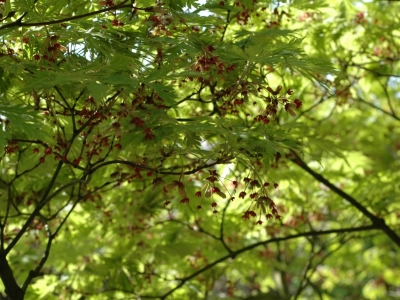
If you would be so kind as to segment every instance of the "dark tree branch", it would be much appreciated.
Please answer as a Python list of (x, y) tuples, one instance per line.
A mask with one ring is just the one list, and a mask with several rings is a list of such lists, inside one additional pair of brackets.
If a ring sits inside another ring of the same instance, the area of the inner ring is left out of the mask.
[(34, 278), (38, 277), (41, 269), (42, 269), (50, 254), (50, 250), (51, 248), (52, 242), (55, 236), (50, 232), (49, 226), (46, 222), (45, 226), (46, 232), (48, 236), (48, 239), (44, 253), (40, 261), (36, 267), (35, 270), (29, 272), (29, 274), (22, 287), (22, 290), (24, 294), (29, 285)]
[(163, 224), (167, 222), (174, 222), (182, 225), (186, 227), (190, 230), (196, 232), (204, 233), (206, 235), (216, 240), (219, 240), (219, 238), (215, 235), (203, 229), (197, 221), (196, 223), (197, 229), (194, 228), (193, 225), (192, 225), (176, 219), (172, 219), (163, 221), (155, 223), (158, 224)]
[(296, 157), (291, 160), (295, 163), (318, 181), (322, 183), (329, 188), (335, 193), (340, 196), (347, 201), (361, 212), (365, 216), (370, 219), (375, 226), (375, 228), (382, 230), (396, 245), (400, 247), (400, 237), (386, 224), (384, 219), (378, 217), (373, 214), (364, 206), (351, 196), (342, 190), (337, 187), (325, 178), (320, 174), (315, 172), (293, 151), (290, 152)]
[(367, 105), (393, 118), (398, 121), (400, 121), (400, 118), (393, 114), (367, 101), (359, 97), (357, 99), (353, 99), (353, 100), (358, 101)]
[[(64, 163), (63, 161), (60, 161), (57, 166), (51, 179), (41, 199), (20, 230), (13, 239), (7, 247), (3, 253), (4, 259), (11, 250), (18, 242), (29, 227), (32, 222), (35, 218), (40, 212), (43, 207), (49, 202), (48, 197), (56, 181), (59, 174)], [(80, 128), (74, 132), (69, 141), (69, 145), (72, 145), (75, 139), (90, 123), (95, 116), (89, 118), (87, 122)], [(118, 91), (109, 99), (113, 99), (119, 95), (120, 91)], [(69, 153), (70, 147), (68, 147), (64, 153), (65, 156)]]
[[(321, 249), (310, 258), (309, 263), (304, 273), (303, 274), (303, 278), (300, 283), (299, 287), (294, 297), (294, 300), (298, 299), (302, 292), (307, 286), (307, 285), (311, 284), (311, 278), (314, 273), (315, 273), (316, 269), (317, 268), (313, 268), (310, 275), (307, 276), (308, 271), (311, 270), (312, 262), (312, 261), (317, 255), (322, 253), (328, 247), (324, 247)], [(349, 238), (346, 240), (342, 239), (340, 240), (339, 245), (338, 247), (337, 247), (333, 250), (329, 252), (320, 259), (316, 265), (322, 265), (322, 264), (326, 259), (337, 251), (344, 245), (345, 245), (347, 241)]]
[(227, 13), (226, 19), (226, 23), (224, 27), (220, 41), (222, 42), (224, 38), (228, 27), (230, 23), (233, 18), (231, 20), (230, 17), (231, 10), (228, 10)]
[(222, 214), (222, 218), (220, 226), (220, 234), (219, 239), (224, 247), (232, 256), (234, 259), (233, 252), (230, 248), (226, 243), (224, 237), (224, 225), (225, 217), (227, 209), (228, 208), (231, 201), (229, 198), (223, 210)]
[(392, 116), (396, 117), (397, 118), (396, 114), (393, 107), (392, 102), (390, 98), (390, 96), (388, 92), (387, 86), (389, 79), (386, 80), (386, 85), (380, 82), (379, 82), (382, 87), (383, 90), (387, 99), (388, 105), (390, 109)]
[(4, 253), (5, 257), (17, 243), (29, 227), (32, 222), (47, 202), (46, 200), (57, 178), (63, 164), (62, 160), (58, 164), (56, 169), (51, 180), (40, 201), (34, 210), (30, 215), (25, 223), (15, 237), (10, 243), (6, 249), (5, 249)]
[(160, 171), (158, 169), (144, 165), (140, 165), (129, 161), (121, 160), (113, 160), (101, 163), (96, 165), (87, 171), (87, 172), (91, 174), (95, 172), (99, 169), (108, 165), (117, 164), (122, 164), (155, 172), (156, 173), (166, 175), (187, 175), (194, 174), (199, 171), (205, 169), (215, 166), (215, 165), (227, 163), (231, 160), (233, 159), (233, 157), (229, 157), (225, 159), (220, 159), (216, 161), (213, 163), (207, 164), (194, 168), (191, 170), (183, 172)]
[(11, 142), (25, 143), (38, 144), (39, 144), (47, 148), (48, 147), (50, 146), (46, 143), (40, 140), (35, 140), (19, 139), (12, 139)]
[(74, 108), (70, 106), (67, 100), (61, 92), (61, 90), (56, 86), (54, 86), (54, 88), (60, 96), (63, 101), (70, 112), (71, 114), (71, 120), (73, 128), (73, 132), (77, 131), (76, 130), (75, 115), (75, 113)]
[(5, 234), (4, 230), (6, 226), (8, 218), (9, 218), (11, 203), (12, 199), (11, 198), (11, 184), (8, 184), (7, 187), (7, 198), (6, 213), (4, 218), (4, 222), (0, 223), (0, 237), (1, 241), (0, 242), (1, 244), (0, 251), (4, 251), (4, 246)]
[[(127, 0), (126, 0), (121, 3), (117, 5), (103, 9), (88, 13), (57, 20), (43, 22), (31, 23), (22, 23), (22, 18), (28, 13), (23, 13), (23, 15), (16, 21), (5, 25), (0, 27), (0, 31), (7, 28), (18, 27), (24, 27), (43, 26), (63, 23), (99, 14), (104, 12), (117, 10), (119, 9), (128, 8), (132, 8), (132, 4), (124, 4), (128, 2), (128, 0)], [(153, 7), (142, 8), (136, 7), (137, 10), (142, 10), (148, 12), (153, 10)]]
[(0, 250), (0, 277), (5, 287), (5, 291), (8, 297), (13, 300), (22, 300), (24, 295), (23, 291), (18, 285), (15, 279), (11, 268), (6, 258), (6, 254), (4, 250)]
[(381, 73), (372, 69), (367, 68), (358, 64), (351, 64), (351, 66), (357, 67), (366, 71), (370, 72), (379, 77), (391, 77), (400, 78), (400, 75), (394, 74), (389, 74)]
[(20, 173), (16, 173), (14, 177), (10, 182), (11, 185), (15, 180), (32, 171), (39, 167), (42, 163), (38, 162), (40, 163), (38, 163), (31, 168), (27, 169)]
[[(315, 236), (331, 234), (341, 234), (353, 232), (365, 231), (377, 229), (381, 229), (375, 224), (353, 228), (334, 229), (323, 231), (314, 231), (301, 233), (279, 238), (274, 238), (264, 241), (258, 242), (240, 249), (232, 252), (234, 257), (258, 247), (262, 245), (266, 245), (272, 243), (285, 241), (295, 239), (300, 237)], [(169, 296), (184, 285), (187, 282), (222, 262), (233, 257), (229, 254), (218, 259), (188, 276), (181, 279), (179, 284), (169, 291), (163, 295), (159, 297), (162, 300), (166, 299)], [(154, 297), (152, 296), (146, 296), (149, 297)]]
[[(67, 220), (75, 208), (76, 206), (83, 197), (79, 194), (77, 199), (71, 208), (61, 222), (57, 228), (53, 233), (50, 232), (49, 225), (47, 224), (45, 225), (46, 231), (48, 235), (48, 240), (45, 251), (42, 258), (39, 263), (35, 269), (35, 270), (29, 272), (29, 274), (25, 281), (23, 285), (22, 290), (25, 294), (25, 292), (31, 282), (34, 278), (39, 276), (40, 272), (47, 260), (50, 254), (50, 251), (52, 243), (55, 238), (60, 230)], [(78, 190), (80, 191), (80, 190), (82, 183), (81, 183)]]

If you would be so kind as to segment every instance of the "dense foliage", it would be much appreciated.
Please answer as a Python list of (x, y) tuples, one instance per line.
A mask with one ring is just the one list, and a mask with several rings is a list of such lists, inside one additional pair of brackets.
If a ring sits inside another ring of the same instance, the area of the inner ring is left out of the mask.
[(400, 296), (399, 248), (400, 244), (399, 202), (400, 186), (400, 83), (399, 79), (400, 39), (399, 4), (394, 1), (262, 1), (251, 0), (202, 2), (178, 0), (153, 1), (0, 0), (1, 37), (0, 60), (0, 288), (7, 299), (381, 299)]

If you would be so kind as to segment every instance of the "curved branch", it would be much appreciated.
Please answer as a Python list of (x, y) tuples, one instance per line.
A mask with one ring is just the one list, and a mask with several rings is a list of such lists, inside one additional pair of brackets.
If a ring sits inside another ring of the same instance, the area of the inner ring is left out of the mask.
[(232, 255), (232, 258), (234, 258), (233, 252), (230, 248), (226, 243), (224, 237), (224, 224), (226, 212), (229, 205), (231, 201), (232, 200), (228, 200), (224, 208), (222, 213), (222, 217), (220, 227), (220, 234), (219, 239), (223, 245), (226, 250)]
[[(313, 231), (301, 233), (279, 238), (274, 238), (267, 240), (259, 242), (253, 244), (232, 252), (235, 257), (239, 255), (255, 248), (262, 245), (266, 245), (271, 243), (284, 241), (294, 239), (301, 237), (314, 236), (331, 234), (335, 233), (340, 234), (352, 232), (366, 231), (370, 230), (379, 229), (376, 224), (372, 224), (372, 225), (353, 228), (335, 229), (323, 231)], [(216, 265), (232, 257), (233, 255), (229, 254), (218, 259), (188, 276), (184, 278), (182, 278), (180, 283), (172, 289), (160, 297), (160, 299), (165, 299), (173, 293), (180, 288), (187, 282), (194, 278), (200, 274), (212, 268)], [(144, 298), (147, 296), (140, 296)]]
[(44, 193), (41, 200), (40, 201), (36, 207), (15, 237), (10, 243), (2, 254), (6, 256), (17, 243), (22, 236), (26, 231), (32, 222), (47, 202), (46, 200), (52, 189), (55, 183), (59, 173), (60, 172), (63, 165), (63, 161), (60, 161), (47, 188)]
[(393, 114), (367, 101), (358, 97), (357, 99), (353, 99), (355, 100), (365, 104), (391, 117), (398, 121), (400, 121), (400, 118)]
[(400, 78), (400, 75), (394, 74), (389, 74), (381, 73), (375, 70), (367, 68), (358, 64), (354, 64), (354, 63), (350, 65), (356, 67), (357, 67), (364, 70), (372, 73), (378, 77), (391, 77)]
[(160, 171), (156, 168), (151, 167), (144, 165), (140, 165), (133, 162), (122, 160), (113, 160), (101, 163), (92, 168), (88, 170), (86, 170), (90, 175), (99, 169), (108, 165), (115, 164), (122, 164), (151, 171), (152, 171), (159, 174), (170, 175), (189, 175), (194, 174), (199, 171), (219, 164), (223, 164), (229, 162), (234, 157), (229, 157), (225, 159), (220, 159), (216, 161), (213, 163), (202, 165), (188, 171), (183, 172), (161, 171)]
[[(233, 16), (230, 20), (230, 16), (231, 10), (228, 10), (227, 13), (226, 19), (226, 23), (224, 27), (220, 41), (222, 42), (225, 36), (226, 32), (231, 20), (233, 19)], [(234, 18), (236, 16), (235, 14)]]
[[(5, 25), (0, 27), (0, 31), (7, 28), (16, 27), (24, 27), (43, 26), (63, 23), (66, 22), (91, 16), (99, 14), (104, 12), (111, 11), (119, 9), (128, 8), (132, 8), (132, 4), (124, 4), (128, 2), (128, 0), (127, 0), (126, 0), (121, 3), (117, 5), (85, 14), (74, 16), (58, 20), (49, 21), (45, 22), (29, 23), (22, 23), (22, 18), (28, 13), (25, 13), (16, 21)], [(136, 10), (142, 10), (146, 12), (150, 12), (154, 10), (153, 6), (149, 7), (143, 8), (136, 7)]]
[[(303, 274), (303, 278), (300, 282), (299, 288), (294, 296), (294, 300), (297, 300), (300, 295), (301, 295), (303, 290), (307, 287), (307, 285), (311, 284), (311, 278), (315, 272), (317, 268), (313, 268), (310, 275), (307, 276), (308, 271), (311, 270), (312, 261), (317, 255), (323, 253), (321, 252), (327, 249), (323, 248), (316, 253), (311, 257), (308, 265)], [(348, 237), (347, 241), (344, 239), (340, 239), (339, 242), (339, 246), (337, 247), (333, 250), (329, 252), (320, 259), (316, 265), (322, 265), (323, 262), (330, 256), (343, 247), (349, 239)]]
[(375, 226), (375, 228), (382, 230), (396, 245), (400, 247), (400, 236), (388, 226), (383, 218), (380, 218), (371, 213), (367, 208), (360, 203), (354, 198), (342, 190), (337, 187), (325, 178), (320, 174), (314, 171), (293, 151), (291, 151), (295, 158), (291, 160), (308, 173), (318, 181), (322, 183), (329, 188), (335, 193), (340, 196), (344, 199), (348, 201), (351, 205), (358, 209), (363, 215), (370, 219)]
[(382, 83), (379, 81), (380, 84), (384, 92), (387, 99), (387, 102), (390, 109), (392, 115), (397, 118), (396, 114), (393, 107), (392, 102), (390, 98), (390, 96), (388, 92), (387, 86), (389, 81), (389, 79), (386, 80), (386, 85)]

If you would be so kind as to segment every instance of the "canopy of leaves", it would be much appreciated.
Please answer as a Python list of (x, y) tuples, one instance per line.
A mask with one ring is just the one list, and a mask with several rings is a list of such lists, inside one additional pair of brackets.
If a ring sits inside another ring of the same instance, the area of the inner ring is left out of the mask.
[(115, 0), (93, 1), (61, 0), (0, 0), (0, 290), (7, 299), (380, 299), (400, 297), (400, 225), (399, 221), (400, 167), (400, 33), (399, 4), (395, 1), (273, 1)]

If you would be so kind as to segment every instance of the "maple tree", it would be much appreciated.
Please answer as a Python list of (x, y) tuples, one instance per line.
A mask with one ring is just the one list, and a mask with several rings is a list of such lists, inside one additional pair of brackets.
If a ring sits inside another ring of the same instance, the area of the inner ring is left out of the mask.
[(176, 0), (152, 1), (0, 0), (0, 12), (2, 41), (0, 51), (0, 279), (1, 299), (379, 299), (398, 296), (400, 287), (399, 264), (400, 229), (399, 224), (400, 130), (397, 104), (399, 100), (399, 4), (392, 1), (344, 1), (328, 4), (318, 1), (210, 1)]

